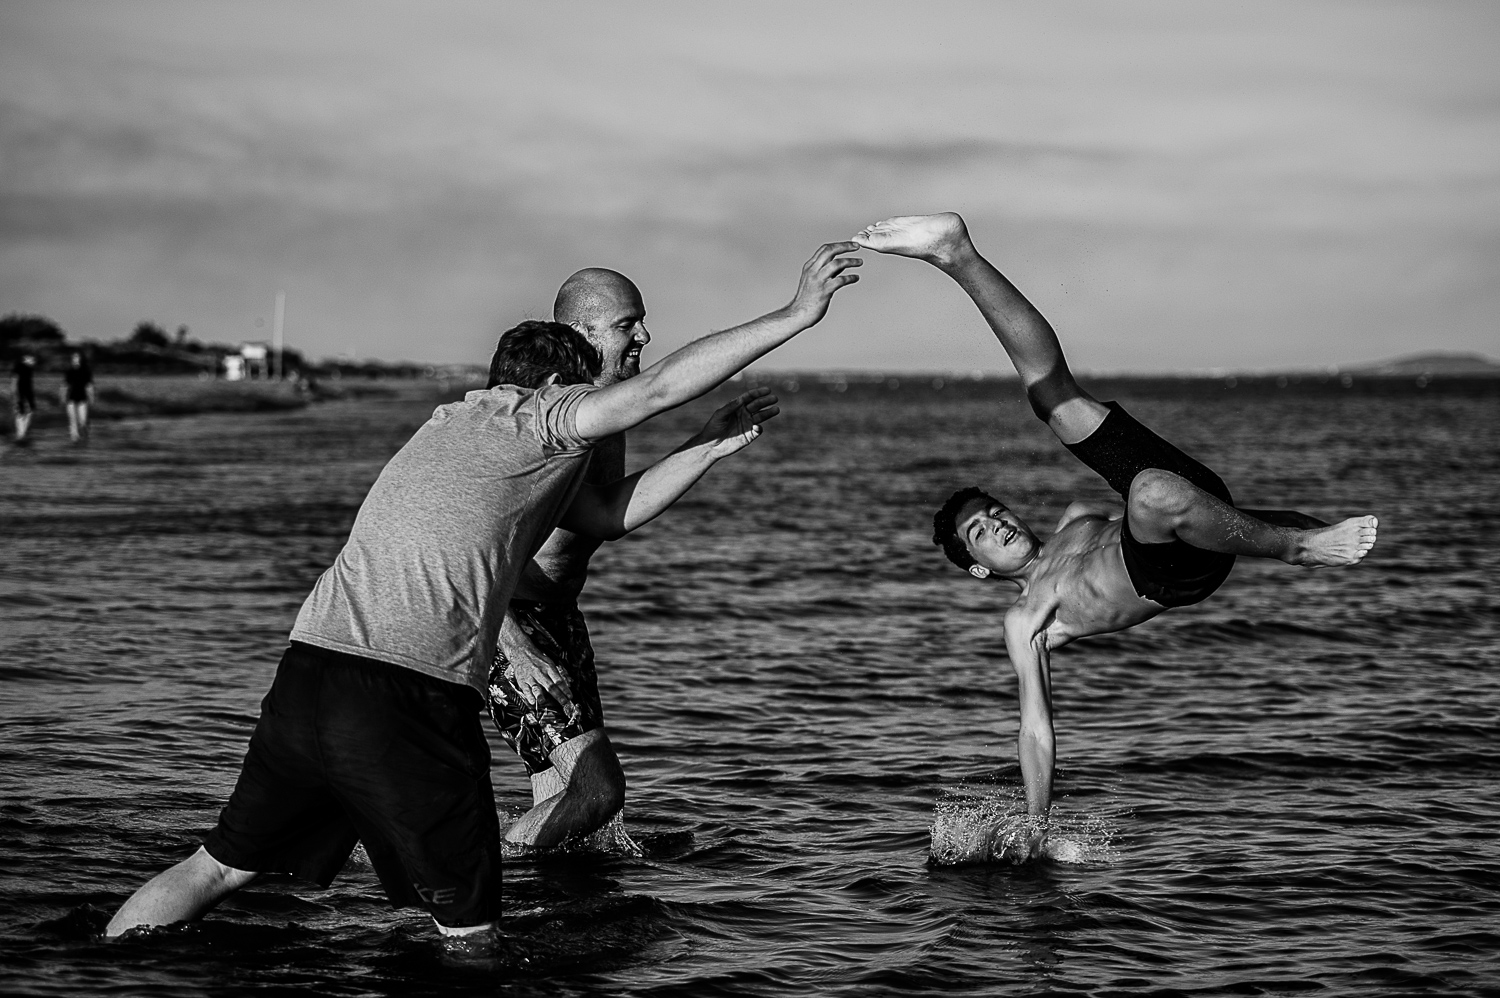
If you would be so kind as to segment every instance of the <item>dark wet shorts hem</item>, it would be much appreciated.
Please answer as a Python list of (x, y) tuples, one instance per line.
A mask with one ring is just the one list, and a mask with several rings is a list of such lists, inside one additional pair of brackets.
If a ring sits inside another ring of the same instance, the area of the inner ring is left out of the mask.
[(490, 753), (478, 719), (482, 705), (475, 691), (395, 665), (294, 642), (286, 651), (266, 697), (236, 787), (204, 845), (211, 857), (237, 870), (291, 874), (326, 888), (338, 874), (357, 842), (362, 841), (393, 905), (425, 908), (442, 924), (456, 927), (488, 923), (499, 918), (501, 870), (498, 820), (489, 778)]
[(1099, 475), (1127, 502), (1127, 516), (1122, 526), (1121, 547), (1126, 569), (1137, 594), (1167, 607), (1189, 606), (1208, 598), (1228, 578), (1235, 560), (1233, 555), (1202, 550), (1177, 539), (1166, 543), (1143, 543), (1130, 530), (1128, 507), (1130, 485), (1141, 471), (1157, 468), (1177, 475), (1232, 506), (1234, 500), (1227, 486), (1217, 474), (1170, 444), (1128, 414), (1117, 402), (1104, 403), (1110, 410), (1102, 424), (1086, 439), (1067, 448)]

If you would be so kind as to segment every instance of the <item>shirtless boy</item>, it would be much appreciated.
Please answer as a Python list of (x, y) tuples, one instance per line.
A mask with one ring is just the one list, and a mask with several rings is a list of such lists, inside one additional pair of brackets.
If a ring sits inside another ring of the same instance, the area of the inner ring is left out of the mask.
[(1004, 619), (1004, 640), (1018, 679), (1021, 717), (1017, 748), (1032, 822), (1030, 849), (1040, 842), (1052, 796), (1055, 747), (1051, 705), (1050, 652), (1077, 639), (1132, 627), (1171, 609), (1204, 601), (1227, 577), (1237, 555), (1271, 558), (1307, 568), (1357, 564), (1376, 543), (1376, 517), (1358, 516), (1333, 525), (1293, 511), (1237, 509), (1221, 478), (1135, 421), (1116, 402), (1100, 403), (1075, 383), (1052, 327), (1012, 284), (978, 253), (957, 213), (894, 217), (865, 228), (853, 240), (866, 249), (925, 260), (953, 278), (971, 296), (1020, 374), (1033, 409), (1069, 450), (1102, 476), (1121, 497), (1125, 505), (1079, 501), (1067, 506), (1052, 537), (1044, 542), (1006, 505), (975, 487), (956, 492), (934, 517), (934, 540), (953, 562), (979, 580), (1005, 580), (1021, 590)]

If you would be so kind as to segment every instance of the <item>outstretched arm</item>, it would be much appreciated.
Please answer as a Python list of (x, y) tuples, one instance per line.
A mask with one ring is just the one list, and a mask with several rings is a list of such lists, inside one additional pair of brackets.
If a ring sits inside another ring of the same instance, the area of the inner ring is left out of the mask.
[(1089, 436), (1109, 411), (1079, 387), (1068, 367), (1055, 332), (1045, 318), (1008, 279), (977, 252), (961, 217), (952, 212), (931, 215), (894, 217), (870, 225), (853, 238), (858, 245), (882, 253), (906, 256), (927, 261), (954, 279), (973, 300), (1005, 350), (1021, 378), (1034, 411), (1064, 443), (1075, 443)]
[(1050, 657), (1045, 630), (1038, 630), (1021, 615), (1013, 612), (1006, 617), (1005, 639), (1009, 655), (1018, 678), (1018, 698), (1021, 716), (1018, 737), (1018, 754), (1026, 793), (1028, 813), (1033, 816), (1046, 816), (1051, 804), (1055, 749), (1050, 681)]
[(716, 410), (701, 431), (653, 466), (604, 486), (583, 486), (559, 525), (569, 530), (601, 540), (614, 540), (650, 521), (671, 506), (718, 461), (744, 448), (762, 433), (761, 424), (779, 414), (778, 398), (767, 388), (755, 388)]
[(836, 290), (858, 280), (858, 274), (844, 272), (863, 263), (859, 258), (842, 256), (859, 248), (852, 241), (824, 244), (804, 265), (796, 294), (789, 305), (740, 326), (710, 334), (683, 347), (632, 378), (590, 393), (577, 404), (576, 427), (580, 435), (593, 441), (630, 428), (655, 415), (703, 395), (774, 348), (821, 321)]

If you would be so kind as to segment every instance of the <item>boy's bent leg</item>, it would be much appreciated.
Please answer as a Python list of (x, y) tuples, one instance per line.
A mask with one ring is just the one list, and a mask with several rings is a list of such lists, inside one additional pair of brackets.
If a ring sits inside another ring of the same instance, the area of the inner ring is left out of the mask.
[(1299, 511), (1289, 510), (1267, 510), (1236, 506), (1240, 511), (1262, 521), (1273, 525), (1303, 529), (1310, 529), (1331, 526), (1328, 522)]
[(1375, 544), (1378, 522), (1374, 516), (1353, 517), (1332, 525), (1307, 529), (1272, 524), (1242, 512), (1176, 474), (1155, 468), (1140, 472), (1131, 484), (1127, 508), (1129, 528), (1139, 541), (1149, 544), (1179, 540), (1201, 550), (1274, 559), (1306, 567), (1348, 566), (1359, 562)]
[(133, 928), (158, 926), (197, 919), (234, 891), (248, 884), (259, 875), (255, 872), (238, 870), (216, 861), (202, 846), (193, 855), (160, 874), (136, 891), (113, 917), (105, 930), (106, 937), (117, 936)]

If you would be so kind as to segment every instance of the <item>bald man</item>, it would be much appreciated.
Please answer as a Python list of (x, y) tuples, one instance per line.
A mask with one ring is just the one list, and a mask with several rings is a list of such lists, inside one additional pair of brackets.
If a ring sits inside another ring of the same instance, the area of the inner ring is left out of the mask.
[[(502, 626), (498, 650), (490, 676), (490, 710), (504, 738), (521, 759), (532, 781), (534, 807), (505, 833), (509, 843), (548, 848), (603, 827), (624, 804), (626, 785), (623, 769), (605, 731), (590, 637), (576, 600), (587, 580), (590, 558), (603, 541), (559, 527), (550, 536), (523, 575)], [(645, 325), (646, 310), (638, 287), (613, 269), (588, 268), (571, 275), (560, 288), (554, 304), (554, 320), (579, 330), (599, 352), (603, 363), (596, 384), (603, 388), (639, 374), (641, 349), (652, 339)], [(625, 477), (626, 437), (621, 432), (597, 443), (586, 475), (588, 484), (604, 485)]]

